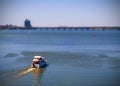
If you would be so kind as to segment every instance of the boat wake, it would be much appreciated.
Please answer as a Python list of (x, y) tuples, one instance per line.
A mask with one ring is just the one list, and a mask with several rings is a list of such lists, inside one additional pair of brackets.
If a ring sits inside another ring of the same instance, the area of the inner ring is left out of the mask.
[(14, 77), (17, 78), (24, 76), (30, 73), (36, 69), (37, 68), (27, 68), (17, 73)]
[(46, 68), (34, 68), (28, 67), (30, 68), (26, 68), (16, 73), (5, 81), (8, 83), (3, 83), (2, 86), (7, 86), (18, 79), (23, 77), (27, 75), (28, 74), (32, 73), (34, 76), (33, 78), (37, 78), (39, 75), (43, 75), (42, 74), (45, 69)]

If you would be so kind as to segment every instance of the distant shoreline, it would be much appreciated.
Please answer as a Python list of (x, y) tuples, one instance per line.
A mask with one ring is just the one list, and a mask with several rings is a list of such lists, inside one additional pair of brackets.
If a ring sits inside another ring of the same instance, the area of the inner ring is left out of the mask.
[(30, 30), (43, 29), (50, 30), (48, 29), (53, 30), (74, 30), (72, 29), (77, 30), (120, 30), (120, 26), (112, 27), (25, 27), (11, 26), (0, 26), (0, 30)]

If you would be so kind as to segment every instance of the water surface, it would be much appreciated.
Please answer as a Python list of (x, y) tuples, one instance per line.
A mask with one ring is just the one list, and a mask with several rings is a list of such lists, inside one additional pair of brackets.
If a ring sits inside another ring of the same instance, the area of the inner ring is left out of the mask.
[[(3, 86), (27, 86), (25, 85), (32, 86), (119, 86), (120, 84), (119, 79), (120, 81), (120, 31), (87, 31), (51, 31), (31, 30), (7, 30), (3, 31), (0, 31), (0, 67), (1, 65), (0, 72), (0, 84)], [(30, 68), (32, 61), (34, 55), (40, 55), (45, 56), (48, 61), (48, 65), (46, 68), (38, 69)]]

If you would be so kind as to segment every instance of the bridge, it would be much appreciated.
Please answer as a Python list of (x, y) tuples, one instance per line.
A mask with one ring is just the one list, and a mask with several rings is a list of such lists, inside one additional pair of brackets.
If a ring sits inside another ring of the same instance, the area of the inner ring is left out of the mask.
[(53, 30), (60, 31), (72, 31), (75, 30), (73, 31), (82, 30), (80, 31), (85, 30), (104, 30), (102, 31), (107, 30), (120, 30), (120, 27), (38, 27), (24, 28), (24, 27), (20, 29), (35, 29), (44, 30), (48, 30), (55, 31)]
[(55, 31), (53, 30), (58, 31), (73, 31), (74, 30), (75, 31), (82, 30), (80, 31), (85, 30), (104, 30), (102, 31), (107, 30), (118, 30), (119, 31), (120, 30), (120, 26), (113, 27), (115, 26), (111, 27), (25, 27), (13, 26), (7, 27), (9, 26), (5, 27), (7, 26), (0, 26), (0, 30), (2, 30), (11, 29), (9, 30), (14, 29), (14, 30), (17, 29), (15, 30), (19, 29), (24, 30), (24, 29), (28, 30), (32, 29), (33, 30), (39, 29), (40, 30), (48, 30)]

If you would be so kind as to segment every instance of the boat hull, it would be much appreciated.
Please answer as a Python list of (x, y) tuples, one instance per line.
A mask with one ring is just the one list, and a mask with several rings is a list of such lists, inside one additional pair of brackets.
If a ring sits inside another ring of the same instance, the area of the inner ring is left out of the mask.
[[(34, 64), (35, 66), (35, 68), (43, 68), (47, 66), (47, 65), (46, 61), (43, 61), (38, 64)], [(33, 65), (30, 66), (33, 67)]]

